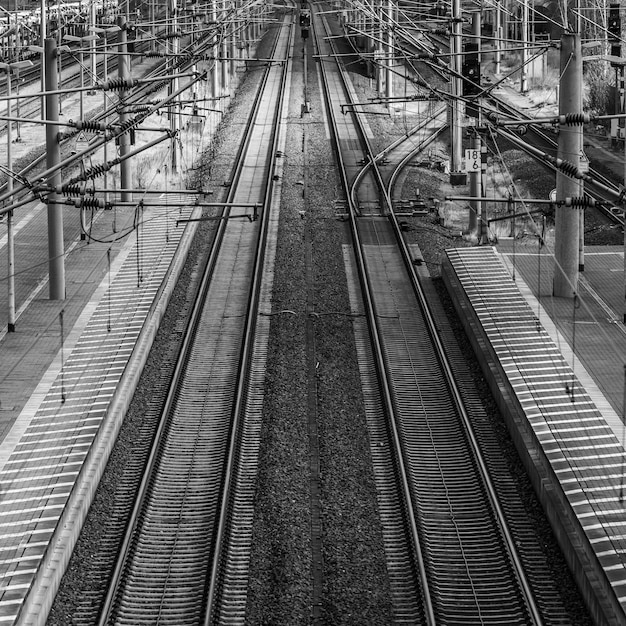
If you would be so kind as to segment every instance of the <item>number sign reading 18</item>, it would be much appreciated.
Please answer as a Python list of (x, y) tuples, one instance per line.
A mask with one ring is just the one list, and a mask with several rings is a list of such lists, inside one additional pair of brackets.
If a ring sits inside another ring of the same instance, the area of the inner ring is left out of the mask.
[(465, 149), (465, 172), (479, 172), (481, 169), (481, 153), (479, 149)]

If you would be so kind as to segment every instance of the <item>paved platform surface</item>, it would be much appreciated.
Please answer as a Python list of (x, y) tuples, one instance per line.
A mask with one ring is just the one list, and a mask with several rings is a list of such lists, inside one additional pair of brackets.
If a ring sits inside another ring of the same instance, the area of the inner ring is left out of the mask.
[[(66, 300), (48, 299), (46, 206), (36, 202), (16, 213), (16, 304), (18, 313), (15, 332), (7, 333), (7, 254), (6, 219), (0, 223), (0, 467), (4, 467), (25, 433), (24, 410), (32, 417), (47, 397), (59, 406), (66, 391), (63, 385), (77, 385), (77, 380), (69, 378), (59, 386), (60, 364), (68, 360), (70, 351), (87, 327), (93, 311), (107, 299), (109, 273), (124, 259), (134, 258), (134, 270), (125, 275), (131, 290), (136, 289), (141, 272), (151, 260), (146, 251), (130, 235), (135, 214), (131, 212), (102, 211), (94, 216), (94, 228), (119, 236), (106, 238), (102, 243), (81, 241), (78, 210), (68, 206), (64, 211), (66, 250)], [(623, 249), (588, 250), (579, 306), (550, 297), (550, 255), (534, 250), (513, 250), (513, 243), (502, 240), (496, 249), (515, 271), (544, 325), (560, 331), (559, 345), (568, 359), (574, 357), (567, 347), (572, 342), (576, 357), (606, 397), (606, 407), (620, 417), (623, 413), (624, 365), (626, 361), (626, 331), (621, 323), (624, 286)], [(0, 623), (9, 623), (20, 594), (20, 577), (29, 575), (12, 555), (0, 554), (0, 563), (10, 578), (0, 580), (0, 596), (7, 602), (0, 610)], [(29, 154), (31, 148), (44, 140), (41, 129), (24, 125), (21, 130), (23, 142), (13, 145), (13, 161)], [(33, 508), (32, 537), (46, 532), (48, 504)], [(65, 116), (76, 119), (78, 98), (64, 102)], [(37, 547), (19, 543), (13, 547), (27, 555)], [(9, 542), (11, 533), (0, 525), (0, 534)], [(4, 163), (7, 150), (0, 145), (0, 163)], [(10, 516), (5, 519), (9, 529), (12, 523)]]
[[(81, 238), (80, 209), (68, 206), (63, 209), (66, 296), (64, 300), (50, 300), (49, 295), (47, 229), (47, 205), (35, 201), (14, 211), (15, 247), (15, 332), (8, 332), (8, 256), (7, 217), (0, 219), (0, 439), (5, 437), (47, 368), (60, 350), (62, 337), (70, 332), (84, 308), (91, 302), (97, 289), (117, 256), (135, 238), (134, 224), (138, 217), (136, 210), (131, 207), (83, 214), (94, 240)], [(134, 184), (171, 191), (182, 187), (181, 177), (168, 168), (169, 142), (164, 143), (152, 151), (155, 155), (151, 173), (138, 157), (139, 167), (146, 172), (133, 174)], [(11, 144), (12, 158), (15, 165), (33, 160), (45, 142), (45, 133), (40, 125), (22, 123), (20, 127), (21, 142)], [(184, 150), (179, 170), (183, 172), (189, 168), (196, 153), (202, 150), (205, 139), (189, 134), (181, 144)], [(80, 98), (75, 94), (63, 99), (61, 121), (79, 118)], [(103, 104), (103, 93), (84, 95), (84, 111), (94, 111)], [(133, 74), (139, 75), (155, 63), (151, 61), (134, 64)], [(5, 137), (0, 139), (0, 165), (6, 164), (7, 150)], [(217, 113), (207, 119), (206, 131), (211, 133), (217, 124)], [(112, 189), (119, 186), (119, 175), (108, 175), (107, 186)], [(85, 168), (103, 162), (105, 156), (101, 153), (84, 164)], [(151, 202), (156, 196), (135, 195), (133, 199)], [(118, 96), (106, 93), (107, 105), (111, 106)], [(103, 187), (104, 180), (101, 176), (95, 183), (98, 188)], [(154, 140), (155, 132), (146, 133), (146, 140)], [(76, 165), (74, 173), (64, 172), (64, 178), (79, 172)], [(163, 117), (162, 126), (169, 127), (169, 122)], [(160, 201), (167, 203), (165, 195)], [(108, 154), (108, 160), (116, 155)]]
[[(51, 300), (49, 294), (47, 229), (47, 206), (36, 200), (14, 210), (15, 276), (15, 332), (8, 331), (8, 256), (7, 217), (0, 221), (0, 624), (43, 623), (93, 493), (124, 414), (194, 232), (196, 223), (185, 224), (184, 219), (196, 215), (195, 195), (166, 193), (182, 189), (181, 177), (172, 172), (169, 141), (162, 151), (152, 149), (148, 166), (135, 157), (134, 188), (160, 189), (159, 194), (134, 194), (135, 206), (83, 212), (74, 206), (63, 206), (66, 299)], [(200, 127), (192, 124), (182, 132), (178, 159), (180, 173), (187, 172), (217, 125), (217, 114), (211, 114)], [(12, 145), (13, 164), (32, 158), (34, 148), (43, 141), (40, 127), (23, 123), (21, 130), (22, 141)], [(63, 102), (64, 115), (75, 120), (81, 103), (76, 95)], [(102, 163), (105, 156), (99, 153), (92, 163)], [(6, 163), (6, 149), (0, 152), (0, 163)], [(111, 187), (120, 186), (113, 175), (109, 177)], [(85, 237), (81, 223), (91, 237)]]
[(501, 239), (496, 247), (542, 324), (547, 328), (560, 349), (577, 374), (582, 366), (594, 381), (607, 404), (617, 415), (623, 418), (626, 374), (626, 325), (622, 324), (625, 303), (624, 296), (624, 247), (587, 247), (585, 251), (585, 269), (580, 274), (578, 297), (574, 299), (552, 297), (554, 258), (546, 248), (540, 248), (537, 240), (527, 241), (522, 245), (511, 240)]
[(626, 618), (626, 523), (624, 499), (626, 428), (600, 388), (612, 394), (622, 382), (626, 341), (622, 323), (616, 324), (610, 306), (600, 299), (612, 285), (606, 278), (620, 252), (610, 251), (601, 255), (597, 274), (582, 281), (576, 297), (560, 298), (551, 297), (552, 264), (538, 251), (533, 255), (501, 255), (488, 245), (448, 249), (442, 270), (447, 287), (455, 293), (457, 306), (491, 388), (520, 455), (595, 622), (606, 624), (623, 623)]

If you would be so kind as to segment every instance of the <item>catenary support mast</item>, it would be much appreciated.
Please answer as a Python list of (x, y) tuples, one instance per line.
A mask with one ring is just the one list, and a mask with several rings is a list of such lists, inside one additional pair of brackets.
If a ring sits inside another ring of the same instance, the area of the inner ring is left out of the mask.
[[(583, 209), (564, 205), (566, 198), (578, 198), (581, 194), (579, 180), (559, 170), (556, 176), (557, 201), (555, 227), (555, 265), (553, 281), (553, 295), (560, 297), (573, 297), (577, 294), (579, 274), (579, 237), (580, 219), (578, 213)], [(561, 38), (561, 77), (559, 95), (559, 115), (582, 114), (582, 63), (580, 33), (564, 33)], [(561, 124), (559, 126), (558, 148), (557, 157), (579, 168), (582, 143), (582, 124)]]

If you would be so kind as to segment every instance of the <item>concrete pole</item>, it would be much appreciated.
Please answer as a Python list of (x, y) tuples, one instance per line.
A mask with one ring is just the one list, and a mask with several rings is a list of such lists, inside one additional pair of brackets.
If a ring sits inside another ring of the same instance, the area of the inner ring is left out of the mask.
[(228, 55), (228, 34), (227, 36), (228, 26), (225, 22), (226, 18), (226, 0), (222, 0), (222, 10), (221, 14), (222, 18), (222, 42), (219, 56), (223, 58), (220, 62), (221, 68), (221, 75), (222, 95), (224, 95), (228, 92), (229, 88), (228, 68), (229, 64), (227, 59)]
[[(181, 126), (180, 121), (180, 99), (178, 95), (170, 105), (170, 128), (173, 134), (171, 141), (171, 162), (172, 172), (176, 173), (178, 169), (178, 156), (177, 152), (178, 146), (178, 139), (176, 135)], [(178, 27), (177, 18), (177, 4), (176, 0), (171, 0), (171, 18), (170, 22), (172, 31), (176, 32)], [(180, 38), (174, 37), (171, 44), (171, 52), (176, 55), (180, 52)], [(178, 89), (179, 83), (178, 78), (174, 78), (170, 84), (170, 93), (175, 93)], [(171, 67), (175, 67), (174, 62)]]
[[(19, 119), (20, 115), (20, 71), (19, 67), (15, 69), (16, 89), (17, 100), (16, 101), (16, 115)], [(15, 143), (20, 143), (22, 140), (20, 132), (20, 123), (16, 121), (16, 132)]]
[[(40, 27), (40, 33), (41, 47), (45, 48), (45, 41), (47, 37), (47, 11), (46, 0), (41, 0), (40, 11), (41, 18)], [(45, 56), (45, 49), (41, 54), (41, 66), (42, 70), (41, 75), (41, 81), (42, 93), (46, 91), (45, 86), (46, 85), (45, 78), (46, 65)], [(41, 98), (41, 115), (42, 119), (46, 119), (45, 105), (46, 99), (43, 95)]]
[(151, 38), (150, 45), (150, 51), (154, 52), (156, 49), (156, 38), (157, 34), (156, 15), (156, 4), (157, 0), (149, 0), (148, 8), (149, 12), (150, 34)]
[[(479, 242), (481, 242), (482, 236), (482, 203), (479, 199), (470, 201), (469, 230), (471, 233), (476, 231)], [(470, 196), (474, 198), (478, 198), (482, 196), (482, 168), (480, 168), (468, 172), (469, 176)], [(472, 15), (472, 30), (473, 40), (478, 46), (477, 50), (479, 66), (481, 62), (480, 48), (481, 22), (481, 14), (477, 12)], [(479, 163), (482, 163), (481, 154), (481, 148), (482, 142), (479, 134), (475, 131), (472, 141), (472, 150), (476, 152), (479, 158)], [(476, 122), (480, 127), (480, 117)], [(478, 103), (476, 103), (479, 112), (480, 110)]]
[[(231, 77), (235, 77), (237, 64), (236, 61), (237, 54), (236, 43), (238, 36), (237, 31), (238, 21), (233, 19), (229, 24), (230, 28), (229, 45), (228, 49), (229, 51), (229, 64)], [(233, 5), (233, 14), (236, 15), (237, 5), (237, 0), (234, 0)]]
[[(482, 204), (480, 200), (471, 200), (470, 205), (468, 229), (470, 233), (476, 232), (480, 239), (480, 229), (478, 220), (481, 214)], [(468, 171), (469, 185), (469, 193), (471, 198), (478, 198), (482, 196), (481, 174), (481, 170), (479, 166), (478, 169)], [(481, 151), (481, 139), (479, 133), (475, 132), (472, 139), (472, 152), (480, 157)]]
[[(211, 70), (211, 97), (214, 99), (212, 103), (212, 108), (216, 108), (215, 106), (219, 101), (219, 82), (220, 62), (216, 59)], [(214, 0), (211, 4), (211, 15), (210, 20), (213, 24), (217, 24), (217, 0)], [(213, 52), (215, 57), (219, 56), (219, 48), (217, 36), (214, 36), (213, 40)]]
[[(553, 282), (553, 294), (558, 297), (572, 298), (577, 293), (579, 274), (579, 231), (580, 219), (578, 213), (582, 208), (567, 207), (562, 204), (567, 197), (578, 197), (580, 192), (579, 180), (557, 170), (556, 179), (557, 201), (555, 227), (555, 264)], [(580, 35), (576, 33), (566, 33), (561, 36), (561, 48), (560, 65), (561, 77), (559, 93), (559, 115), (578, 114), (582, 113), (582, 61)], [(580, 149), (582, 145), (582, 125), (570, 125), (560, 124), (559, 131), (557, 157), (580, 167)]]
[[(7, 293), (8, 299), (8, 324), (7, 328), (8, 332), (15, 332), (15, 278), (14, 255), (14, 233), (13, 212), (12, 210), (7, 213), (7, 243), (8, 265), (8, 289)], [(11, 172), (13, 167), (12, 160), (12, 125), (10, 121), (7, 122), (7, 169)], [(7, 94), (9, 98), (7, 101), (7, 116), (10, 120), (11, 114), (11, 100), (10, 98), (12, 90), (11, 79), (11, 68), (6, 68), (7, 84)], [(7, 177), (7, 192), (13, 192), (13, 178), (9, 174)]]
[(502, 22), (502, 8), (500, 2), (498, 1), (495, 6), (494, 12), (495, 20), (493, 34), (495, 38), (494, 42), (495, 46), (494, 69), (494, 74), (499, 75), (501, 71), (501, 53), (503, 33)]
[[(120, 28), (118, 35), (118, 77), (125, 80), (130, 78), (130, 69), (129, 58), (127, 54), (127, 34), (126, 27), (127, 21), (125, 15), (120, 15), (117, 19), (117, 24)], [(119, 136), (119, 154), (123, 159), (120, 164), (120, 186), (122, 190), (131, 189), (132, 187), (130, 159), (123, 158), (130, 152), (130, 135), (128, 131)], [(122, 125), (126, 124), (130, 119), (126, 109), (126, 100), (129, 94), (128, 90), (124, 89), (120, 91), (120, 111), (119, 120)], [(128, 202), (132, 201), (132, 193), (122, 191), (120, 198), (122, 202)]]
[(451, 82), (451, 86), (452, 90), (451, 95), (451, 174), (458, 174), (461, 170), (462, 148), (462, 104), (460, 98), (462, 95), (462, 87), (461, 64), (462, 58), (461, 5), (460, 0), (452, 0), (451, 58), (450, 59), (451, 68), (454, 73)]
[[(108, 52), (109, 48), (108, 43), (108, 34), (106, 31), (103, 33), (105, 54), (103, 56), (103, 80), (107, 80), (108, 72)], [(108, 150), (107, 148), (108, 142), (103, 143), (103, 162), (108, 163)], [(103, 90), (103, 110), (107, 110), (108, 96), (107, 92)], [(108, 189), (108, 174), (106, 169), (103, 175), (103, 184), (105, 189)], [(108, 202), (109, 198), (108, 192), (104, 192), (103, 197), (104, 203)], [(107, 122), (107, 117), (105, 115), (103, 121), (106, 125)]]
[[(89, 39), (90, 69), (91, 76), (89, 78), (89, 85), (93, 87), (96, 85), (97, 79), (97, 69), (96, 38)], [(96, 4), (94, 0), (90, 1), (90, 15), (89, 22), (91, 27), (96, 27)], [(94, 34), (96, 32), (90, 30), (90, 34)], [(96, 92), (90, 91), (91, 95)]]
[(392, 0), (388, 0), (387, 7), (387, 37), (386, 56), (385, 67), (386, 71), (385, 80), (385, 95), (387, 99), (387, 109), (391, 108), (390, 98), (392, 98), (394, 94), (393, 83), (393, 63), (394, 47), (393, 36), (394, 28), (393, 23), (394, 9)]
[(84, 90), (83, 92), (84, 84), (84, 56), (82, 48), (84, 44), (81, 40), (80, 44), (81, 48), (79, 55), (80, 71), (80, 82), (79, 105), (79, 117), (81, 122), (84, 121)]
[[(49, 192), (48, 197), (47, 215), (48, 221), (49, 283), (49, 298), (55, 300), (65, 300), (64, 235), (63, 230), (63, 205), (56, 203), (61, 201), (61, 197), (55, 192)], [(58, 105), (58, 95), (51, 92), (58, 91), (58, 75), (56, 71), (56, 40), (52, 38), (46, 38), (44, 43), (45, 73), (45, 109), (47, 113), (47, 120), (54, 122), (59, 122)], [(60, 148), (57, 125), (46, 124), (46, 160), (47, 170), (57, 167), (61, 161)], [(54, 188), (61, 185), (62, 180), (60, 167), (48, 179), (48, 184)]]
[(523, 0), (522, 7), (522, 22), (521, 27), (522, 51), (521, 56), (522, 60), (522, 64), (520, 80), (520, 93), (526, 93), (528, 90), (528, 71), (529, 49), (529, 9), (528, 0)]

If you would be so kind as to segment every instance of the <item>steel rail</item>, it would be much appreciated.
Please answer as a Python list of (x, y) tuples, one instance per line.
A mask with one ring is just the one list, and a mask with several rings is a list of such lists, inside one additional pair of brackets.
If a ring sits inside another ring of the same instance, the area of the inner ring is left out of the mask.
[[(453, 395), (457, 410), (465, 427), (465, 431), (479, 469), (482, 480), (501, 532), (511, 561), (533, 623), (537, 625), (542, 624), (543, 620), (518, 552), (514, 538), (511, 532), (482, 452), (479, 445), (461, 393), (454, 376), (452, 367), (440, 337), (431, 307), (415, 270), (412, 258), (395, 213), (392, 206), (389, 218), (398, 244), (400, 248), (406, 270), (428, 326), (431, 339), (434, 344), (449, 387)], [(387, 195), (393, 198), (393, 189), (400, 171), (412, 157), (430, 143), (428, 138), (417, 149), (397, 164), (387, 182)]]
[[(394, 170), (387, 183), (383, 185), (383, 178), (378, 166), (379, 155), (375, 158), (367, 145), (366, 150), (368, 157), (368, 162), (354, 179), (350, 195), (351, 203), (356, 206), (357, 189), (368, 171), (375, 177), (386, 212), (390, 214), (390, 218), (396, 238), (400, 244), (403, 262), (408, 273), (418, 302), (423, 312), (430, 337), (434, 344), (435, 351), (440, 362), (457, 411), (464, 426), (464, 431), (479, 469), (480, 479), (490, 502), (500, 534), (507, 549), (515, 577), (530, 618), (534, 624), (542, 624), (542, 619), (527, 580), (504, 516), (474, 435), (459, 391), (454, 380), (451, 368), (445, 356), (445, 352), (437, 333), (437, 329), (422, 289), (419, 283), (408, 251), (392, 208), (392, 187), (400, 169), (405, 165), (412, 155), (402, 160)], [(350, 212), (353, 223), (353, 235), (361, 249), (354, 212)], [(400, 457), (406, 454), (404, 445), (401, 441), (398, 448)], [(369, 323), (376, 328), (378, 322), (374, 319)], [(361, 252), (357, 254), (359, 262), (365, 255)], [(373, 302), (372, 307), (375, 311), (375, 297), (371, 295)], [(386, 369), (386, 360), (379, 366)], [(382, 152), (389, 157), (390, 151), (386, 150)], [(368, 277), (360, 282), (368, 283)], [(393, 397), (393, 390), (390, 390), (390, 397)], [(389, 414), (394, 416), (394, 408)], [(434, 612), (430, 617), (435, 620)], [(363, 272), (367, 271), (364, 263)], [(410, 496), (408, 502), (414, 501)]]
[[(526, 604), (535, 624), (542, 624), (542, 618), (526, 575), (506, 519), (476, 437), (461, 393), (456, 382), (449, 359), (440, 338), (431, 308), (418, 277), (408, 248), (392, 204), (389, 217), (397, 241), (401, 251), (404, 264), (421, 307), (427, 323), (449, 386), (453, 394), (459, 414), (464, 424), (467, 436), (480, 470), (482, 479), (499, 526), (519, 583), (524, 595)], [(421, 151), (444, 129), (443, 124), (436, 133), (427, 138), (397, 164), (386, 180), (386, 196), (392, 199), (395, 184), (401, 171), (412, 158)], [(376, 167), (378, 163), (374, 162), (371, 166)], [(426, 126), (427, 121), (422, 125)]]
[[(424, 613), (427, 623), (434, 626), (436, 622), (428, 584), (428, 578), (425, 567), (420, 544), (418, 526), (413, 507), (410, 487), (406, 469), (400, 455), (394, 455), (404, 507), (405, 521), (415, 554), (411, 560), (415, 570), (419, 575), (419, 583), (422, 587), (422, 596), (424, 604)], [(393, 416), (395, 403), (391, 386), (384, 364), (384, 353), (376, 320), (375, 307), (371, 288), (366, 272), (358, 272), (369, 324), (369, 332), (375, 359), (375, 366), (381, 387), (384, 410), (388, 416)], [(351, 186), (347, 176), (346, 166), (341, 153), (339, 135), (336, 122), (330, 102), (330, 93), (326, 68), (321, 66), (322, 84), (325, 94), (325, 101), (334, 141), (335, 149), (344, 190), (348, 200), (351, 231), (356, 237), (354, 247), (358, 265), (364, 267), (365, 261), (362, 245), (359, 239), (355, 216), (359, 211), (350, 192)], [(322, 24), (328, 36), (330, 32), (325, 15), (318, 17), (313, 12), (312, 29), (317, 41), (320, 36), (317, 32), (318, 19)], [(388, 421), (395, 449), (402, 449), (401, 438), (394, 421), (391, 417)]]
[[(392, 200), (391, 213), (395, 219), (395, 214), (393, 210), (393, 193), (398, 177), (410, 162), (427, 147), (432, 143), (444, 132), (449, 128), (447, 122), (442, 124), (421, 141), (396, 164), (387, 180), (387, 195)], [(447, 116), (447, 111), (444, 109), (434, 113), (431, 117), (424, 120), (420, 125), (419, 130), (424, 129), (430, 122), (435, 122), (443, 115)]]
[[(204, 626), (211, 626), (222, 586), (223, 555), (227, 546), (228, 536), (228, 529), (233, 513), (231, 501), (234, 497), (235, 487), (233, 483), (235, 468), (235, 456), (239, 451), (238, 439), (244, 412), (247, 392), (247, 383), (251, 368), (252, 352), (259, 306), (268, 231), (271, 214), (272, 197), (274, 190), (274, 174), (277, 151), (282, 132), (281, 119), (284, 105), (283, 96), (292, 64), (286, 59), (284, 63), (279, 63), (282, 70), (279, 92), (276, 98), (277, 103), (272, 120), (272, 135), (268, 152), (271, 165), (267, 170), (260, 229), (252, 279), (248, 309), (250, 313), (247, 318), (243, 336), (240, 364), (240, 371), (235, 392), (235, 404), (233, 410), (233, 423), (230, 449), (234, 452), (228, 456), (216, 534), (214, 551), (207, 595), (207, 609), (204, 622)], [(288, 24), (289, 30), (287, 52), (291, 49), (294, 34), (295, 20)], [(266, 78), (272, 70), (272, 63), (267, 67)]]
[[(230, 485), (237, 445), (236, 441), (239, 431), (239, 418), (246, 389), (247, 371), (250, 365), (250, 343), (254, 334), (254, 308), (258, 302), (262, 267), (260, 263), (264, 255), (264, 243), (257, 238), (256, 266), (248, 303), (248, 315), (242, 343), (235, 395), (235, 408), (232, 413), (232, 419), (230, 441), (224, 473), (224, 483), (221, 487), (221, 507), (225, 507), (232, 497)], [(199, 297), (194, 305), (189, 331), (186, 335), (181, 356), (176, 366), (175, 383), (165, 405), (163, 413), (168, 415), (176, 399), (178, 383), (181, 379), (185, 366), (186, 356), (193, 348), (193, 335), (199, 323), (203, 305), (202, 301), (206, 298), (215, 269), (228, 220), (221, 220), (219, 231), (204, 273)], [(239, 180), (243, 171), (245, 156), (259, 111), (264, 85), (272, 68), (268, 67), (257, 91), (250, 115), (246, 124), (245, 139), (240, 146), (237, 157), (237, 165), (229, 195), (229, 202), (233, 200)], [(137, 499), (132, 516), (133, 521), (125, 538), (121, 552), (122, 556), (128, 555), (135, 541), (133, 537), (135, 525), (138, 521), (143, 499), (151, 483), (151, 471), (158, 462), (157, 441), (166, 434), (167, 428), (163, 419), (163, 425), (159, 427), (159, 437), (155, 437), (155, 443), (141, 486), (141, 497)], [(205, 619), (210, 622), (218, 575), (221, 548), (214, 546), (211, 572), (211, 579), (206, 591)], [(101, 614), (100, 625), (109, 623), (109, 614), (112, 609), (119, 590), (117, 582), (115, 587), (111, 587), (105, 602), (105, 611)], [(273, 167), (265, 166), (265, 197), (266, 201), (271, 197)], [(226, 514), (222, 508), (217, 532), (220, 543), (225, 542)], [(265, 235), (270, 212), (267, 203), (262, 215), (262, 224), (259, 230), (259, 237)], [(121, 557), (115, 568), (114, 580), (118, 581), (124, 571)], [(267, 155), (274, 155), (278, 132), (277, 129), (272, 145), (267, 151)], [(278, 106), (273, 117), (275, 122), (280, 114)], [(286, 72), (283, 68), (282, 84), (285, 84)], [(226, 206), (225, 215), (231, 209)]]

